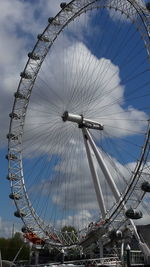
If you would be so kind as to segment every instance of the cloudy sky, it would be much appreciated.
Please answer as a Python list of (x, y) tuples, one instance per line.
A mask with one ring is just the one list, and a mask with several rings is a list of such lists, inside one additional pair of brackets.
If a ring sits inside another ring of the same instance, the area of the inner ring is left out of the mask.
[[(132, 97), (127, 95), (129, 103), (125, 101), (125, 89), (129, 90), (133, 86), (137, 86), (133, 91), (133, 96), (138, 98), (147, 93), (147, 86), (143, 94), (134, 95), (134, 90), (140, 88), (144, 83), (133, 82), (126, 86), (126, 82), (132, 78), (127, 68), (121, 73), (121, 67), (129, 61), (127, 52), (132, 44), (132, 51), (141, 51), (138, 45), (138, 36), (132, 37), (136, 41), (134, 50), (134, 41), (129, 42), (126, 46), (125, 51), (122, 55), (124, 62), (115, 61), (117, 54), (115, 48), (111, 59), (111, 47), (101, 52), (95, 44), (97, 39), (92, 36), (104, 34), (103, 28), (97, 28), (98, 22), (98, 14), (97, 21), (92, 20), (92, 16), (81, 17), (76, 22), (81, 24), (79, 29), (75, 21), (59, 38), (49, 57), (44, 64), (35, 85), (38, 93), (33, 93), (28, 113), (25, 134), (25, 144), (24, 151), (26, 159), (25, 166), (27, 166), (26, 175), (30, 174), (33, 167), (42, 159), (39, 165), (39, 173), (33, 171), (31, 177), (37, 175), (40, 179), (29, 183), (30, 191), (35, 208), (38, 204), (37, 195), (42, 189), (43, 195), (41, 208), (45, 202), (45, 196), (49, 194), (49, 187), (51, 187), (53, 194), (49, 200), (51, 204), (51, 212), (54, 207), (58, 209), (64, 201), (63, 210), (69, 202), (68, 208), (72, 212), (67, 214), (68, 221), (72, 222), (73, 215), (78, 208), (78, 217), (82, 222), (90, 220), (93, 207), (95, 207), (96, 197), (86, 198), (81, 193), (83, 189), (87, 191), (87, 196), (92, 195), (91, 183), (86, 159), (81, 166), (80, 160), (84, 157), (85, 150), (81, 143), (82, 136), (78, 132), (78, 128), (67, 123), (67, 128), (60, 119), (65, 109), (71, 109), (74, 113), (86, 115), (88, 119), (92, 118), (106, 125), (105, 129), (108, 140), (114, 136), (123, 144), (123, 137), (126, 144), (132, 144), (142, 141), (139, 132), (144, 131), (149, 113), (141, 108), (146, 108), (149, 101), (146, 97), (132, 105)], [(37, 35), (46, 27), (48, 17), (54, 16), (60, 9), (61, 0), (0, 0), (0, 7), (1, 12), (0, 21), (0, 75), (1, 81), (0, 88), (1, 92), (0, 119), (1, 123), (0, 140), (0, 162), (1, 168), (0, 172), (1, 184), (0, 198), (1, 202), (0, 215), (0, 235), (8, 236), (11, 232), (13, 222), (18, 230), (20, 225), (13, 215), (15, 208), (8, 196), (10, 192), (9, 185), (6, 179), (7, 173), (7, 162), (5, 158), (7, 151), (7, 141), (6, 137), (9, 127), (9, 114), (12, 108), (15, 93), (20, 78), (19, 74), (24, 69), (28, 52), (31, 51), (37, 39)], [(110, 149), (110, 143), (99, 144), (108, 152), (109, 146), (110, 154), (106, 161), (111, 170), (118, 169), (122, 171), (124, 179), (123, 184), (128, 181), (128, 176), (135, 164), (134, 159), (139, 152), (135, 147), (127, 150), (123, 160), (118, 159), (121, 152), (123, 145), (113, 150), (117, 142), (115, 138)], [(134, 36), (127, 20), (119, 14), (114, 15), (112, 11), (107, 14), (103, 14), (103, 22), (106, 18), (113, 21), (115, 27), (115, 23), (119, 22), (126, 25), (123, 30), (124, 34), (130, 31), (130, 37)], [(142, 56), (145, 60), (146, 54), (138, 52), (138, 56), (134, 55), (135, 64), (130, 64), (131, 70), (135, 76), (145, 70), (141, 68), (134, 73), (136, 63), (142, 65)], [(53, 183), (53, 178), (48, 176), (49, 167), (45, 168), (42, 175), (43, 161), (52, 163), (50, 165), (57, 183)], [(73, 153), (74, 157), (68, 169), (69, 154), (65, 152), (65, 145), (69, 145), (69, 153)], [(58, 195), (58, 186), (60, 182), (60, 170), (63, 178), (62, 188), (64, 193)], [(48, 103), (51, 107), (50, 113), (51, 122), (48, 117), (41, 117), (48, 111)], [(114, 170), (114, 178), (120, 183), (118, 172)], [(84, 176), (79, 193), (80, 179), (84, 168)], [(77, 90), (79, 81), (82, 88), (82, 94)], [(107, 187), (105, 194), (109, 203), (109, 192)], [(37, 142), (32, 142), (35, 137), (40, 143), (40, 149)], [(50, 81), (52, 90), (46, 87)], [(149, 81), (146, 75), (141, 80)], [(99, 136), (95, 133), (95, 140), (99, 140)], [(64, 214), (61, 210), (61, 215), (65, 223)], [(58, 146), (58, 139), (61, 143), (61, 150)], [(106, 45), (109, 41), (106, 35), (105, 39)], [(74, 81), (74, 73), (79, 80)], [(117, 40), (119, 45), (124, 48), (123, 44)], [(111, 114), (117, 114), (117, 116), (111, 118)], [(118, 33), (122, 29), (117, 26)], [(104, 93), (100, 95), (98, 88)], [(55, 119), (56, 121), (55, 127), (52, 126)], [(107, 24), (106, 30), (111, 30)], [(133, 136), (133, 131), (139, 134)], [(73, 182), (69, 182), (71, 175)], [(70, 192), (66, 197), (66, 190)], [(46, 92), (43, 97), (43, 88)], [(102, 180), (103, 186), (107, 184)], [(77, 197), (79, 202), (75, 205)], [(105, 108), (111, 105), (111, 109)], [(74, 192), (74, 198), (70, 193)], [(90, 85), (88, 88), (89, 80), (90, 76)], [(28, 168), (29, 159), (31, 163)], [(112, 88), (116, 89), (111, 93)], [(37, 193), (33, 194), (36, 188)], [(105, 47), (101, 43), (101, 48)], [(114, 128), (114, 118), (116, 119)], [(41, 129), (41, 119), (43, 124)], [(34, 161), (35, 153), (37, 157)], [(79, 168), (74, 168), (75, 164)], [(85, 30), (88, 25), (88, 31)], [(66, 76), (64, 81), (64, 72)]]
[(15, 220), (13, 214), (15, 208), (11, 200), (10, 201), (8, 196), (10, 192), (8, 181), (6, 180), (7, 172), (7, 162), (5, 159), (5, 154), (7, 154), (7, 148), (5, 147), (7, 142), (6, 135), (8, 133), (9, 125), (9, 114), (12, 108), (14, 98), (13, 95), (17, 88), (20, 77), (20, 72), (22, 71), (27, 60), (27, 54), (33, 47), (37, 39), (37, 35), (42, 32), (47, 24), (48, 17), (54, 16), (60, 9), (61, 0), (54, 1), (52, 0), (12, 0), (0, 0), (0, 7), (1, 12), (0, 21), (0, 74), (1, 84), (0, 88), (1, 92), (0, 105), (0, 119), (1, 123), (0, 140), (1, 146), (0, 157), (1, 157), (0, 161), (1, 169), (0, 173), (1, 183), (1, 190), (0, 197), (1, 203), (0, 214), (1, 218), (0, 223), (0, 235), (5, 235), (9, 234), (9, 229), (8, 224), (12, 225), (12, 221), (18, 226), (18, 220)]

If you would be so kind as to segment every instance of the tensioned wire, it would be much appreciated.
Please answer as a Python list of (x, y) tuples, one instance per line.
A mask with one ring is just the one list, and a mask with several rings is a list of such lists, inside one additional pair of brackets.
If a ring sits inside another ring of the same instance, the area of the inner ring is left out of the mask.
[[(106, 28), (106, 23), (108, 23), (108, 13), (107, 15), (107, 19), (105, 25)], [(102, 38), (99, 38), (101, 42), (102, 43), (101, 39), (102, 41), (104, 39), (102, 35)], [(89, 64), (85, 64), (88, 66), (92, 63), (90, 61)], [(98, 45), (99, 41), (95, 40), (97, 41), (97, 47)], [(89, 90), (91, 90), (90, 87), (89, 85)], [(103, 34), (105, 33), (104, 31)], [(111, 46), (111, 41), (110, 44)], [(95, 69), (96, 71), (96, 66)], [(88, 80), (86, 81), (89, 82)], [(94, 42), (94, 41), (93, 40), (93, 42)], [(108, 48), (109, 48), (109, 47), (108, 46)], [(107, 50), (108, 50), (108, 49), (107, 48)], [(91, 83), (89, 83), (89, 84), (90, 84)], [(91, 87), (92, 87), (92, 86), (91, 85)], [(84, 92), (84, 91), (83, 90), (83, 92)]]
[[(108, 93), (109, 93), (108, 96), (110, 94), (112, 93), (110, 92), (113, 92), (114, 89), (117, 89), (117, 86), (114, 87), (116, 88), (112, 88), (112, 91), (107, 91), (105, 92)], [(133, 76), (133, 78), (137, 78), (137, 76), (138, 76), (142, 73), (138, 73), (137, 75)], [(121, 99), (117, 98), (119, 99), (116, 99), (116, 102), (114, 100), (114, 105), (116, 103)], [(142, 89), (140, 88), (144, 89), (143, 88), (142, 84), (139, 88)], [(134, 92), (136, 92), (138, 91), (134, 89)], [(124, 80), (124, 82), (127, 82), (127, 80)], [(129, 96), (128, 99), (130, 99)], [(106, 94), (106, 96), (108, 95)], [(146, 70), (147, 72), (147, 69)], [(144, 70), (144, 72), (145, 72), (145, 71)], [(130, 80), (131, 82), (131, 79)], [(133, 95), (133, 92), (132, 93)], [(128, 95), (129, 95), (129, 94), (128, 93)], [(103, 97), (104, 99), (104, 96)], [(113, 104), (113, 103), (112, 102), (112, 104)], [(106, 105), (106, 107), (107, 107), (107, 106)]]
[[(98, 145), (100, 149), (104, 154), (106, 156), (107, 160), (111, 165), (116, 174), (114, 178), (112, 173), (112, 177), (117, 181), (117, 187), (120, 184), (119, 188), (122, 189), (127, 186), (133, 170), (126, 164), (125, 155), (127, 152), (127, 155), (130, 159), (131, 157), (131, 163), (133, 159), (135, 163), (137, 159), (133, 155), (129, 155), (129, 152), (124, 149), (124, 146), (119, 142), (116, 147), (116, 143), (113, 140), (111, 135), (105, 131), (104, 130), (103, 135)], [(117, 165), (120, 161), (122, 165), (127, 172), (125, 174), (121, 172), (121, 171)], [(119, 162), (115, 161), (115, 155), (118, 155), (119, 159), (120, 159)], [(94, 139), (94, 135), (93, 133), (93, 137)], [(125, 176), (128, 175), (128, 177)], [(113, 154), (112, 152), (113, 150)], [(117, 176), (117, 180), (116, 179)], [(131, 146), (131, 143), (130, 144)]]
[[(87, 71), (88, 73), (89, 67), (93, 62), (93, 58), (91, 59), (90, 55), (87, 55), (87, 59), (86, 60), (83, 64), (81, 75), (82, 79), (82, 82), (80, 79), (79, 74), (81, 73), (78, 73), (77, 80), (76, 84), (75, 82), (73, 93), (71, 99), (74, 100), (76, 99), (75, 96), (77, 97), (79, 94), (82, 99), (83, 103), (83, 108), (84, 106), (84, 101), (86, 104), (85, 100), (88, 99), (88, 87), (86, 86), (89, 81), (88, 80), (86, 76)], [(92, 39), (92, 40), (93, 45), (96, 49), (100, 43), (101, 45), (103, 40), (103, 35), (99, 40)], [(92, 24), (89, 28), (91, 29), (88, 31), (88, 27), (87, 30), (87, 35), (91, 33), (88, 32), (90, 31), (92, 31)], [(84, 90), (84, 89), (82, 84), (84, 83), (86, 82), (85, 86), (86, 88), (86, 96)], [(105, 19), (105, 26), (106, 26), (108, 22), (107, 23), (108, 15)], [(96, 19), (96, 24), (97, 26), (98, 17)], [(104, 8), (103, 10), (102, 8), (101, 16), (102, 16)], [(90, 90), (92, 90), (91, 87)], [(78, 100), (75, 101), (78, 102)], [(100, 26), (101, 28), (101, 25)], [(90, 77), (89, 78), (90, 80)]]
[[(29, 177), (32, 177), (31, 173), (29, 173)], [(39, 194), (39, 197), (38, 198), (40, 198), (40, 194)], [(43, 168), (43, 170), (45, 169)], [(58, 186), (59, 189), (59, 186)], [(58, 143), (59, 144), (59, 142)], [(40, 190), (40, 191), (42, 191)], [(41, 193), (39, 192), (39, 193)], [(70, 161), (69, 162), (70, 162)], [(67, 163), (68, 164), (68, 163)], [(37, 167), (38, 167), (38, 166)], [(44, 167), (44, 166), (43, 166)], [(32, 192), (32, 191), (31, 191)]]
[(139, 63), (139, 65), (140, 65), (140, 64)]
[[(29, 171), (29, 177), (32, 177), (32, 175)], [(37, 198), (39, 201), (40, 197), (40, 193), (39, 196)], [(32, 154), (31, 156), (29, 154), (29, 158), (30, 157), (32, 158)], [(37, 168), (38, 166), (38, 161), (37, 163)], [(43, 166), (43, 171), (44, 169), (44, 164)], [(59, 142), (58, 143), (59, 145)], [(50, 151), (49, 152), (50, 154)], [(59, 153), (58, 152), (58, 154), (59, 154)], [(67, 162), (67, 164), (68, 164), (68, 163)], [(59, 186), (58, 187), (59, 189)], [(41, 191), (41, 190), (40, 189), (40, 191)], [(32, 192), (32, 191), (31, 190), (31, 192)], [(38, 191), (38, 193), (39, 193), (39, 192)], [(33, 202), (33, 204), (34, 204), (34, 203)]]
[[(83, 95), (81, 91), (79, 94), (79, 89), (81, 88), (77, 86), (76, 92), (74, 89), (73, 92), (73, 96), (71, 99), (74, 103), (75, 101), (77, 106), (78, 102), (78, 94), (83, 100), (83, 104), (85, 101), (86, 96), (88, 102), (89, 100), (90, 93), (88, 97), (87, 98), (88, 92), (87, 95), (84, 89), (83, 91)], [(58, 135), (57, 137), (58, 143), (58, 154), (60, 153), (60, 149), (61, 143), (63, 140), (63, 135), (61, 140), (61, 127), (57, 127), (57, 122), (54, 128), (52, 125), (51, 134), (55, 134), (55, 130), (60, 131), (60, 140)], [(40, 96), (41, 94), (41, 98), (43, 101), (44, 95), (43, 91), (49, 89), (50, 85), (49, 84), (51, 83), (45, 81), (45, 79), (43, 83), (43, 78), (42, 76), (41, 80), (44, 86), (39, 94)], [(40, 143), (41, 135), (36, 133), (36, 140), (33, 141), (33, 146), (35, 142), (39, 142), (39, 147), (35, 149), (34, 152), (32, 150), (31, 154), (31, 159), (32, 157), (32, 152), (34, 156), (35, 152), (40, 150)], [(73, 164), (70, 159), (69, 154), (73, 156), (73, 148), (72, 151), (70, 149), (69, 151), (65, 168), (67, 172), (68, 168), (68, 165), (67, 167), (68, 162), (71, 162), (69, 167), (71, 171), (71, 166), (73, 166)], [(44, 130), (47, 131), (43, 134), (42, 132), (42, 138), (45, 138), (45, 143), (45, 147), (49, 138), (49, 130), (47, 126)], [(40, 174), (43, 170), (44, 172), (44, 167), (46, 167), (46, 163), (44, 157), (45, 156), (43, 153), (43, 160), (41, 156), (41, 158), (43, 167), (38, 175), (39, 183), (40, 179)], [(67, 178), (69, 177), (66, 177), (65, 186), (66, 194), (68, 191), (69, 186), (70, 182)], [(47, 101), (47, 107), (49, 107), (49, 113), (51, 116), (51, 112), (52, 106), (49, 104), (53, 104), (44, 98), (45, 103)], [(84, 77), (84, 72), (89, 69), (88, 68), (87, 66), (84, 62), (82, 70), (83, 72), (81, 76), (83, 75)], [(68, 215), (67, 214), (67, 209), (69, 209), (69, 202), (68, 204), (66, 200), (65, 205), (64, 214)], [(54, 225), (58, 219), (57, 214), (57, 210), (55, 210), (54, 215)], [(47, 154), (49, 155), (53, 153), (53, 145), (52, 147), (48, 147), (48, 151)], [(66, 83), (65, 78), (69, 80), (68, 73), (65, 77), (65, 72), (63, 76), (64, 78), (64, 88)], [(60, 180), (57, 185), (57, 193), (59, 196), (59, 189), (61, 185)], [(53, 106), (53, 113), (54, 112), (58, 112), (57, 109), (60, 105), (55, 105), (55, 110)], [(78, 78), (77, 67), (76, 70), (76, 74), (74, 77)], [(46, 207), (45, 213), (47, 212), (48, 208), (48, 201)], [(30, 107), (29, 106), (29, 111), (34, 111), (36, 110), (32, 110), (32, 104), (30, 109)], [(65, 50), (64, 56), (64, 60), (67, 55), (66, 51)], [(40, 192), (41, 191), (39, 191), (36, 197), (36, 202), (38, 197), (38, 196)], [(91, 59), (88, 59), (89, 64), (92, 63)], [(43, 123), (40, 123), (39, 127), (43, 127)], [(47, 172), (45, 170), (45, 173), (50, 172), (50, 169), (47, 169)], [(48, 120), (45, 124), (45, 127), (50, 121)], [(36, 168), (38, 168), (38, 162), (36, 162)], [(84, 193), (82, 189), (83, 197), (86, 193), (85, 191)], [(44, 112), (42, 111), (41, 110), (42, 116), (44, 116)], [(59, 178), (61, 173), (61, 172), (61, 168), (59, 172)], [(32, 128), (33, 134), (35, 129), (36, 128)], [(55, 77), (55, 81), (57, 82), (57, 78), (59, 77)], [(81, 49), (80, 53), (82, 54), (83, 51)], [(75, 56), (76, 51), (76, 47), (74, 53)], [(72, 67), (73, 65), (73, 60), (72, 62)], [(79, 82), (77, 78), (77, 80), (78, 84)], [(90, 86), (89, 88), (89, 93), (90, 91)], [(49, 199), (50, 197), (50, 192), (49, 194)], [(48, 67), (51, 64), (49, 63)], [(68, 148), (67, 144), (65, 144), (67, 147)], [(82, 159), (79, 161), (82, 162)], [(65, 67), (63, 70), (65, 71)], [(28, 131), (30, 132), (30, 128)], [(75, 199), (77, 198), (75, 195)], [(56, 92), (53, 93), (56, 94)], [(46, 114), (48, 114), (47, 111)], [(42, 119), (41, 115), (40, 116)], [(35, 125), (36, 127), (36, 122)], [(30, 134), (29, 137), (30, 139)], [(55, 179), (58, 180), (60, 179)]]
[[(76, 73), (74, 77), (76, 77), (76, 79), (72, 85), (72, 87), (70, 91), (72, 94), (70, 96), (68, 103), (67, 110), (69, 107), (69, 105), (72, 101), (78, 103), (78, 98), (77, 100), (78, 95), (80, 96), (83, 102), (87, 99), (88, 96), (87, 91), (87, 87), (86, 90), (86, 96), (83, 89), (82, 84), (83, 83), (88, 80), (87, 79), (86, 74), (89, 68), (90, 64), (94, 63), (93, 62), (93, 59), (90, 58), (90, 55), (87, 54), (86, 57), (86, 61), (84, 62), (82, 62), (82, 68), (81, 72), (76, 69)], [(97, 46), (97, 44), (95, 44), (95, 40), (93, 38), (92, 41), (93, 41), (95, 46)], [(100, 37), (99, 41), (97, 40), (99, 42), (101, 42), (102, 39)], [(82, 56), (82, 49), (80, 52)], [(84, 17), (86, 17), (86, 15), (83, 14)], [(105, 18), (105, 22), (107, 23), (107, 21)], [(90, 15), (89, 17), (89, 22), (90, 20)], [(87, 34), (90, 34), (88, 31)], [(82, 77), (82, 81), (81, 79), (80, 77)], [(103, 14), (103, 12), (100, 13)], [(88, 26), (87, 23), (86, 26)], [(87, 30), (87, 28), (84, 29)], [(96, 20), (97, 22), (97, 17)], [(88, 18), (88, 15), (87, 16)], [(92, 32), (92, 29), (91, 30)], [(77, 65), (78, 67), (78, 64)]]
[[(121, 26), (122, 26), (120, 22), (119, 26), (120, 25), (118, 29), (113, 31), (112, 32), (112, 33), (108, 31), (107, 33), (109, 37), (110, 34), (110, 39), (109, 44), (110, 45), (106, 46), (105, 51), (106, 56), (107, 54), (107, 58), (109, 58), (109, 52), (111, 49), (114, 39), (116, 39), (118, 36), (121, 30)], [(101, 83), (103, 83), (103, 80), (109, 69), (107, 66), (107, 68), (105, 67), (106, 63), (104, 59), (105, 58), (102, 58), (102, 62), (100, 67), (102, 71), (101, 73), (100, 71), (101, 79)], [(91, 83), (88, 81), (89, 82), (88, 89), (90, 92), (90, 88), (93, 87)], [(98, 78), (98, 73), (97, 76), (96, 80), (94, 80), (94, 85), (97, 82)], [(103, 92), (103, 90), (101, 90), (100, 95), (100, 97)], [(92, 98), (93, 100), (94, 93), (93, 91)], [(94, 70), (96, 73), (96, 66)], [(95, 92), (97, 92), (97, 88), (98, 90), (97, 86)], [(109, 22), (109, 17), (107, 18)], [(101, 38), (103, 39), (103, 35)], [(99, 47), (101, 46), (97, 46), (97, 48)], [(104, 38), (105, 40), (105, 35)], [(106, 28), (106, 25), (105, 26)], [(105, 31), (104, 32), (105, 34)]]

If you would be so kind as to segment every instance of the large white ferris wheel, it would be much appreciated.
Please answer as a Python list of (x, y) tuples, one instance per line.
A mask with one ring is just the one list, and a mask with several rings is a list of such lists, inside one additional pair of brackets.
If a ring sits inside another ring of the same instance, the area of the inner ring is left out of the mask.
[[(150, 181), (149, 134), (150, 66), (150, 7), (135, 0), (73, 0), (69, 3), (62, 3), (60, 12), (54, 17), (48, 19), (48, 24), (43, 33), (38, 35), (38, 40), (32, 52), (28, 54), (28, 61), (21, 75), (21, 79), (15, 97), (13, 108), (10, 114), (10, 126), (8, 136), (8, 153), (9, 171), (8, 176), (11, 186), (10, 198), (14, 200), (17, 209), (14, 215), (22, 219), (25, 226), (23, 229), (31, 240), (37, 240), (54, 245), (62, 246), (85, 243), (93, 230), (96, 234), (95, 238), (105, 235), (112, 230), (124, 230), (128, 226), (132, 228), (139, 243), (141, 242), (134, 223), (135, 219), (146, 221), (150, 213), (149, 203)], [(75, 230), (66, 232), (67, 226)]]

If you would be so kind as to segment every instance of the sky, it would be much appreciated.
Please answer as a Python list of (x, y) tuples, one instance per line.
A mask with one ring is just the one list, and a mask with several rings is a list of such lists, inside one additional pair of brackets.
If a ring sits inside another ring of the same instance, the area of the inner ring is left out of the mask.
[(34, 0), (30, 1), (26, 0), (0, 0), (0, 7), (1, 12), (0, 21), (0, 77), (1, 81), (0, 90), (1, 91), (0, 106), (1, 113), (0, 118), (1, 123), (0, 140), (1, 145), (0, 156), (1, 167), (0, 176), (1, 183), (0, 196), (1, 207), (0, 210), (0, 235), (10, 236), (11, 232), (11, 228), (14, 222), (15, 223), (15, 227), (20, 229), (18, 222), (13, 215), (15, 209), (14, 205), (9, 198), (10, 189), (9, 184), (6, 178), (7, 174), (7, 162), (4, 157), (7, 153), (7, 143), (6, 134), (8, 133), (9, 125), (9, 114), (11, 111), (14, 99), (13, 94), (17, 89), (21, 71), (22, 71), (27, 60), (27, 54), (33, 47), (37, 39), (37, 35), (42, 32), (47, 24), (47, 18), (53, 16), (60, 10), (60, 6), (61, 1), (45, 0)]
[[(25, 136), (25, 145), (24, 152), (27, 156), (24, 164), (28, 167), (30, 159), (31, 164), (26, 171), (26, 175), (30, 174), (32, 169), (42, 157), (39, 169), (43, 169), (43, 162), (51, 162), (50, 166), (59, 181), (55, 184), (50, 182), (54, 194), (50, 200), (54, 203), (51, 208), (52, 209), (63, 201), (70, 203), (70, 209), (72, 213), (68, 219), (73, 220), (71, 215), (75, 212), (72, 208), (75, 202), (75, 198), (80, 197), (80, 201), (83, 205), (85, 210), (85, 215), (89, 219), (91, 214), (88, 208), (91, 203), (90, 211), (95, 205), (96, 199), (83, 199), (81, 195), (74, 191), (74, 199), (70, 193), (67, 200), (63, 194), (58, 197), (57, 188), (61, 178), (55, 174), (61, 171), (64, 182), (62, 185), (65, 193), (68, 189), (72, 193), (76, 184), (81, 182), (77, 176), (77, 170), (73, 168), (77, 163), (77, 157), (81, 159), (84, 154), (84, 150), (80, 143), (81, 136), (72, 134), (79, 130), (72, 126), (71, 135), (67, 133), (65, 128), (61, 137), (62, 143), (66, 144), (70, 135), (70, 153), (74, 150), (74, 159), (69, 170), (66, 164), (69, 159), (68, 153), (64, 154), (63, 159), (59, 167), (60, 160), (64, 147), (60, 151), (57, 145), (60, 135), (56, 133), (55, 138), (51, 139), (43, 132), (50, 130), (46, 127), (34, 129), (31, 125), (34, 119), (35, 124), (40, 126), (40, 122), (34, 118), (39, 117), (47, 111), (47, 106), (43, 104), (45, 100), (41, 88), (45, 88), (45, 95), (50, 103), (57, 99), (57, 106), (51, 110), (51, 120), (48, 127), (52, 129), (52, 121), (56, 119), (55, 115), (56, 107), (59, 114), (64, 110), (66, 97), (70, 100), (65, 108), (71, 108), (75, 112), (85, 113), (90, 118), (94, 114), (98, 114), (94, 118), (103, 122), (106, 126), (108, 141), (104, 143), (104, 148), (109, 149), (112, 158), (119, 169), (124, 169), (123, 165), (127, 165), (123, 172), (127, 175), (127, 167), (135, 164), (131, 156), (126, 154), (123, 160), (120, 159), (121, 150), (115, 151), (110, 146), (109, 140), (110, 136), (117, 136), (123, 143), (123, 138), (130, 143), (141, 141), (139, 135), (130, 135), (125, 131), (132, 130), (138, 132), (142, 131), (149, 114), (140, 110), (143, 102), (145, 108), (150, 100), (144, 96), (144, 100), (137, 101), (135, 105), (132, 105), (132, 98), (129, 98), (128, 106), (124, 101), (124, 97), (125, 79), (130, 76), (127, 67), (122, 73), (117, 64), (122, 66), (122, 62), (118, 62), (115, 56), (115, 51), (112, 55), (115, 61), (112, 61), (111, 54), (114, 49), (99, 51), (95, 44), (96, 40), (90, 32), (101, 35), (105, 30), (97, 28), (98, 20), (98, 16), (96, 21), (91, 17), (87, 16), (86, 21), (79, 17), (80, 29), (76, 27), (76, 23), (72, 24), (58, 40), (48, 59), (56, 73), (46, 70), (51, 67), (47, 60), (43, 66), (35, 85), (38, 90), (39, 97), (35, 92), (31, 98), (31, 106), (27, 115), (27, 120)], [(9, 127), (9, 114), (11, 111), (14, 99), (14, 93), (17, 89), (20, 77), (19, 74), (23, 70), (27, 60), (27, 55), (32, 49), (37, 39), (37, 35), (43, 31), (47, 24), (48, 17), (52, 17), (60, 11), (60, 3), (63, 1), (55, 0), (0, 0), (0, 7), (1, 12), (0, 21), (0, 75), (1, 81), (0, 88), (1, 92), (0, 105), (1, 111), (0, 119), (1, 123), (0, 140), (0, 176), (1, 180), (0, 197), (1, 206), (0, 211), (0, 236), (10, 236), (13, 224), (15, 224), (15, 229), (19, 230), (22, 224), (13, 215), (15, 208), (13, 202), (9, 199), (10, 189), (7, 179), (7, 160), (4, 158), (7, 153), (7, 141), (6, 137)], [(83, 93), (76, 98), (70, 95), (66, 88), (72, 88), (75, 72), (79, 80), (84, 77), (83, 69), (86, 69), (86, 78), (82, 82), (82, 88), (87, 88), (87, 81), (92, 73), (91, 85), (93, 85), (94, 97), (90, 94), (90, 90), (83, 90)], [(41, 183), (30, 182), (30, 193), (33, 197), (36, 208), (37, 202), (36, 197), (33, 193), (36, 187), (37, 192), (43, 191), (45, 195), (49, 184), (45, 182), (48, 171), (46, 167), (41, 176)], [(101, 87), (105, 93), (105, 85), (111, 78), (112, 81), (107, 86), (107, 92), (110, 92), (111, 88), (117, 87), (113, 95), (109, 94), (106, 101), (102, 95), (101, 103), (98, 102), (99, 96), (97, 88)], [(63, 50), (67, 51), (65, 55), (65, 62), (67, 77), (61, 92), (61, 100), (59, 100), (56, 94), (60, 92), (59, 89), (63, 81), (63, 72), (64, 57)], [(124, 111), (128, 109), (128, 113), (124, 113), (124, 117), (120, 116), (115, 122), (115, 128), (113, 119), (106, 123), (106, 117), (116, 112), (118, 114)], [(112, 96), (114, 100), (119, 99), (111, 108), (99, 117), (98, 111), (102, 106), (104, 108), (112, 103)], [(104, 14), (103, 19), (108, 16), (107, 20), (113, 20), (115, 25), (120, 19), (119, 15), (114, 16), (113, 11), (108, 14)], [(51, 81), (51, 87), (55, 88), (55, 92), (51, 91), (51, 96), (41, 78), (42, 74), (46, 82)], [(90, 173), (86, 169), (87, 162), (85, 161), (82, 166), (78, 163), (79, 178), (83, 167), (85, 170), (85, 176), (88, 177)], [(125, 50), (121, 52), (125, 63), (128, 58), (126, 53), (130, 45), (134, 52), (134, 43), (130, 42)], [(32, 139), (35, 137), (42, 142), (37, 156), (37, 143), (30, 147)], [(83, 179), (82, 186), (86, 187), (87, 195), (91, 194), (90, 182)], [(135, 62), (133, 67), (140, 62), (145, 55), (139, 53), (137, 59), (133, 54)], [(106, 71), (108, 75), (103, 76), (103, 83), (97, 79), (97, 73), (102, 73)], [(124, 33), (129, 31), (129, 23), (125, 21)], [(69, 172), (74, 178), (73, 183), (68, 182)], [(83, 94), (87, 94), (87, 103), (83, 103)], [(79, 209), (78, 217), (83, 219), (82, 211)], [(84, 34), (85, 26), (89, 25), (89, 31)], [(92, 102), (91, 110), (88, 110), (88, 101)], [(126, 93), (134, 85), (130, 82)], [(101, 63), (102, 69), (99, 69), (99, 60), (102, 56)], [(83, 65), (86, 60), (89, 65), (88, 68)], [(44, 206), (45, 200), (45, 196), (43, 196), (42, 205)], [(135, 36), (136, 43), (138, 46), (138, 37)], [(111, 31), (108, 26), (103, 25), (106, 29)], [(104, 43), (108, 43), (107, 34)], [(131, 71), (134, 75), (134, 70), (131, 64)], [(44, 136), (44, 139), (39, 139), (39, 135)], [(118, 126), (122, 131), (115, 130)], [(116, 145), (116, 139), (113, 139), (114, 145)], [(50, 147), (54, 148), (52, 155)], [(113, 73), (117, 74), (112, 80)], [(119, 122), (123, 117), (124, 123)], [(108, 162), (111, 168), (112, 161)], [(59, 60), (55, 61), (57, 56), (59, 56)], [(67, 123), (68, 131), (69, 132), (70, 127)], [(144, 78), (148, 82), (146, 74)], [(96, 134), (94, 138), (98, 141)], [(78, 150), (76, 144), (81, 148)], [(72, 62), (75, 62), (71, 69)], [(77, 107), (82, 105), (82, 109)], [(43, 123), (47, 124), (47, 119)], [(36, 174), (36, 170), (31, 176)], [(77, 40), (74, 45), (74, 39)], [(130, 121), (128, 118), (130, 113)], [(45, 152), (47, 156), (43, 156)], [(139, 123), (137, 118), (140, 118)], [(78, 208), (78, 205), (73, 209)], [(94, 73), (96, 67), (97, 71)]]

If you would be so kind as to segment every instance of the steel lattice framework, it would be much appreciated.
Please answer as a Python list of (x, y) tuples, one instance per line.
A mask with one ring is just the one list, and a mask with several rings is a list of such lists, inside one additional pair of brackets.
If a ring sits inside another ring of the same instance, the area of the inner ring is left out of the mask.
[[(8, 178), (11, 184), (11, 190), (17, 209), (17, 216), (21, 218), (26, 226), (31, 229), (32, 228), (37, 235), (51, 244), (57, 244), (57, 240), (56, 242), (50, 238), (49, 233), (55, 232), (61, 241), (61, 244), (68, 245), (67, 242), (71, 245), (77, 242), (76, 237), (71, 237), (70, 241), (61, 234), (56, 232), (50, 225), (48, 225), (41, 219), (33, 208), (27, 193), (26, 190), (23, 171), (22, 160), (22, 138), (24, 130), (24, 124), (29, 101), (35, 81), (41, 66), (47, 54), (55, 42), (58, 36), (62, 31), (70, 22), (83, 13), (89, 10), (100, 8), (108, 8), (120, 11), (130, 18), (135, 25), (143, 39), (147, 50), (148, 56), (150, 59), (150, 14), (146, 8), (139, 6), (138, 1), (129, 0), (125, 1), (119, 0), (73, 0), (68, 4), (53, 18), (49, 18), (49, 22), (48, 25), (42, 34), (38, 35), (38, 40), (32, 52), (28, 54), (29, 58), (25, 67), (22, 73), (18, 89), (14, 96), (15, 98), (13, 108), (9, 118), (11, 118), (9, 132), (7, 136), (8, 140), (8, 154), (7, 156), (9, 164)], [(124, 214), (122, 210), (122, 202), (125, 203), (134, 197), (142, 202), (143, 194), (140, 190), (135, 194), (135, 189), (139, 188), (138, 184), (145, 169), (145, 165), (149, 157), (149, 140), (150, 130), (148, 125), (147, 133), (145, 139), (145, 143), (141, 152), (141, 156), (136, 166), (127, 189), (121, 199), (120, 203), (116, 203), (112, 213), (110, 213), (109, 224), (113, 223), (117, 217), (122, 219), (121, 225), (125, 221)], [(137, 201), (135, 205), (136, 207), (139, 203)], [(136, 13), (137, 18), (134, 17)]]

